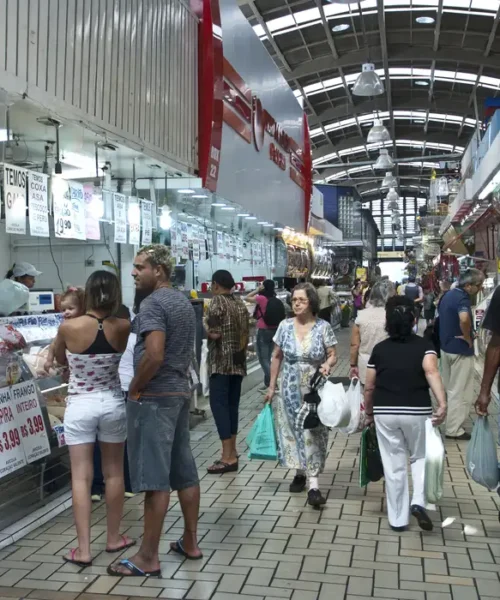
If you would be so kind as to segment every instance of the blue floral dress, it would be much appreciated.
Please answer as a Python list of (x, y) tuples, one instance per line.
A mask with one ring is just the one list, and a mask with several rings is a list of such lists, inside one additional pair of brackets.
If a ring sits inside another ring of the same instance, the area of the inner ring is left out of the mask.
[(337, 342), (330, 324), (323, 320), (318, 319), (307, 336), (301, 342), (297, 337), (294, 325), (294, 318), (281, 322), (273, 341), (280, 347), (284, 356), (282, 365), (281, 392), (275, 403), (275, 420), (278, 448), (278, 455), (281, 466), (293, 469), (304, 469), (309, 476), (316, 476), (323, 471), (328, 447), (328, 429), (321, 425), (313, 430), (296, 430), (295, 425), (296, 416), (303, 400), (303, 395), (309, 391), (309, 383), (317, 368), (327, 360), (326, 349), (335, 346)]

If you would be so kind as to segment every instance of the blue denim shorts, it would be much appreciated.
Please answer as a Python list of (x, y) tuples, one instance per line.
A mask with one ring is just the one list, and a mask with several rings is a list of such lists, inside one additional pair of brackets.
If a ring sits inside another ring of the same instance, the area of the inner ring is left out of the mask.
[(133, 492), (182, 490), (197, 485), (199, 481), (197, 469), (190, 445), (189, 416), (190, 399), (184, 396), (167, 396), (163, 397), (141, 396), (139, 401), (129, 399), (127, 403), (127, 444), (131, 484)]

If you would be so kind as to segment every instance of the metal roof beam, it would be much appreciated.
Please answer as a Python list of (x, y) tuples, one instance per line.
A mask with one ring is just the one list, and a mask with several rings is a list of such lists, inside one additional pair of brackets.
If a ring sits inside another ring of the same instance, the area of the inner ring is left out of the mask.
[[(247, 0), (247, 3), (251, 8), (254, 15), (258, 22), (262, 27), (267, 36), (268, 40), (272, 47), (274, 51), (280, 60), (284, 68), (290, 73), (292, 72), (292, 69), (288, 62), (275, 41), (264, 19), (257, 8), (253, 0)], [(296, 77), (292, 75), (292, 79)]]
[(440, 37), (441, 27), (443, 12), (443, 0), (439, 0), (439, 2), (435, 27), (434, 34), (434, 38), (433, 49), (435, 53), (439, 48), (439, 41)]

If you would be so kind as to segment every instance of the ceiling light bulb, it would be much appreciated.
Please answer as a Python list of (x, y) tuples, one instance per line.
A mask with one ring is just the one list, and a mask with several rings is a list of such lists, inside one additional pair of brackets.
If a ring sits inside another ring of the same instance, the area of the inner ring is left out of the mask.
[(367, 137), (367, 143), (378, 143), (388, 141), (390, 140), (390, 135), (388, 129), (383, 125), (382, 121), (377, 119), (374, 122), (373, 126), (370, 130)]
[(353, 87), (352, 92), (354, 95), (367, 97), (380, 95), (384, 93), (384, 86), (379, 76), (375, 71), (375, 65), (372, 63), (365, 63), (362, 67), (362, 71), (358, 77)]
[(350, 25), (347, 23), (341, 23), (337, 25), (336, 24), (333, 28), (332, 26), (332, 32), (336, 33), (345, 31), (349, 29), (350, 29)]
[(435, 21), (436, 20), (432, 17), (428, 16), (420, 16), (416, 18), (416, 22), (420, 24), (433, 24)]
[(374, 169), (381, 170), (385, 170), (394, 168), (394, 162), (388, 153), (388, 149), (381, 149), (379, 156), (377, 160), (374, 165)]
[(415, 83), (415, 85), (422, 86), (429, 86), (429, 81), (425, 80), (416, 80)]
[(389, 171), (390, 172), (386, 172), (386, 174), (382, 182), (381, 187), (384, 188), (393, 188), (397, 186), (397, 178)]
[(167, 230), (171, 228), (172, 222), (171, 211), (167, 208), (163, 207), (162, 210), (159, 221), (160, 227), (161, 229), (166, 230)]

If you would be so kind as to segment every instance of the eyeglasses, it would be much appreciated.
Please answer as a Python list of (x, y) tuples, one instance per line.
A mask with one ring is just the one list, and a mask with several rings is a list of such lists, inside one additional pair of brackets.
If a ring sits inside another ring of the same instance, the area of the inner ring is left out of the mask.
[(292, 301), (292, 305), (293, 303), (298, 304), (307, 304), (308, 302), (308, 300), (307, 299), (299, 298), (293, 298)]

